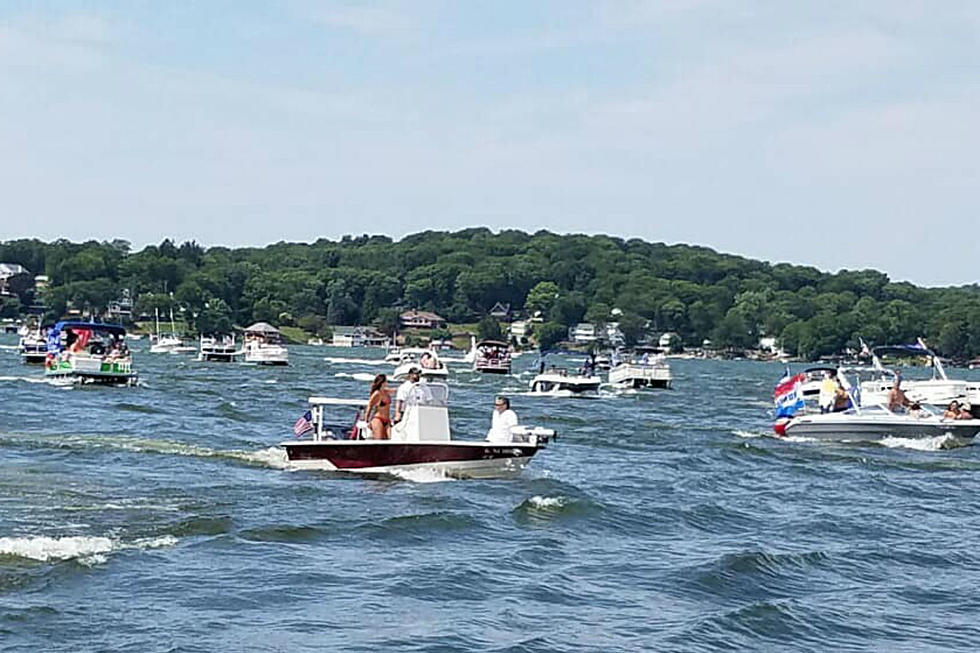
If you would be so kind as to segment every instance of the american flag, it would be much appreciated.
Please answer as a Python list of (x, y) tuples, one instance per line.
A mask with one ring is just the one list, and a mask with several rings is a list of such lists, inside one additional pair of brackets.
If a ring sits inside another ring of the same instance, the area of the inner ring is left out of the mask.
[(296, 437), (299, 437), (309, 432), (315, 428), (312, 422), (312, 414), (309, 410), (297, 419), (292, 428), (293, 432)]

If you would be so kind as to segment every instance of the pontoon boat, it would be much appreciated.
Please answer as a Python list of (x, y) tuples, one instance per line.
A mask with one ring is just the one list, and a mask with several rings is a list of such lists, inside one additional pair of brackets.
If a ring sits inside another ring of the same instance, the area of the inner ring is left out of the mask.
[(45, 374), (47, 378), (68, 379), (83, 383), (93, 383), (115, 385), (131, 385), (137, 383), (138, 375), (132, 368), (132, 359), (125, 342), (125, 328), (119, 325), (88, 322), (64, 321), (56, 323), (47, 333), (47, 356)]

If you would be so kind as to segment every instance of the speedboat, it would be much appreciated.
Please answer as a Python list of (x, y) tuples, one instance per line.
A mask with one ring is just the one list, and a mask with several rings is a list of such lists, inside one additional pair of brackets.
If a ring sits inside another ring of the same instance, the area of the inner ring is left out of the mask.
[(807, 378), (803, 373), (784, 378), (777, 386), (774, 392), (777, 419), (773, 427), (777, 435), (803, 437), (822, 440), (849, 441), (875, 441), (890, 437), (913, 438), (929, 438), (948, 435), (965, 442), (980, 433), (980, 419), (950, 419), (928, 404), (911, 404), (893, 410), (885, 403), (869, 403), (857, 385), (849, 381), (846, 368), (840, 368), (835, 373), (836, 399), (831, 403), (838, 406), (838, 410), (822, 409), (818, 411), (804, 400), (803, 385)]
[(838, 413), (802, 413), (780, 422), (774, 427), (778, 435), (802, 437), (823, 440), (848, 441), (875, 441), (890, 437), (913, 438), (930, 438), (938, 436), (949, 435), (964, 442), (973, 439), (980, 431), (980, 419), (957, 420), (945, 419), (934, 408), (924, 405), (912, 411), (900, 413), (890, 411), (885, 405), (854, 407)]
[(396, 367), (392, 374), (393, 380), (400, 381), (407, 379), (409, 370), (416, 367), (420, 369), (422, 377), (428, 380), (437, 380), (446, 379), (449, 373), (447, 368), (435, 351), (428, 349), (401, 348), (401, 361)]
[(18, 344), (18, 352), (21, 357), (23, 363), (27, 364), (38, 363), (44, 363), (47, 355), (47, 343), (46, 334), (49, 328), (48, 326), (42, 327), (39, 322), (34, 329), (24, 329), (25, 333), (21, 334)]
[(204, 335), (200, 335), (198, 361), (217, 362), (234, 362), (242, 352), (238, 350), (234, 335), (230, 334), (212, 335)]
[(887, 354), (922, 357), (928, 357), (932, 370), (932, 377), (928, 379), (910, 379), (902, 378), (901, 386), (907, 397), (914, 402), (943, 408), (953, 401), (965, 402), (970, 404), (975, 417), (980, 416), (980, 381), (970, 381), (949, 379), (938, 355), (927, 347), (921, 337), (916, 344), (876, 347), (871, 350), (873, 367), (877, 372), (875, 378), (860, 383), (861, 403), (875, 404), (885, 403), (898, 375), (896, 371), (887, 368), (882, 364), (881, 357)]
[(75, 382), (114, 385), (134, 385), (139, 377), (132, 366), (131, 354), (125, 344), (125, 328), (119, 325), (74, 321), (60, 321), (49, 329), (47, 336), (47, 356), (45, 372), (45, 378), (70, 380)]
[[(406, 403), (406, 409), (401, 421), (392, 426), (390, 440), (372, 440), (369, 425), (359, 418), (366, 401), (318, 397), (309, 398), (309, 437), (281, 443), (291, 467), (372, 475), (396, 474), (418, 470), (434, 472), (445, 476), (463, 478), (507, 478), (519, 475), (535, 454), (546, 446), (555, 436), (555, 431), (541, 428), (517, 427), (511, 430), (513, 442), (499, 442), (456, 440), (451, 435), (448, 408), (449, 388), (443, 383), (416, 384)], [(358, 408), (354, 423), (332, 425), (327, 423), (324, 416), (327, 409)]]
[(661, 354), (650, 359), (646, 357), (639, 362), (633, 361), (627, 361), (621, 362), (610, 369), (608, 376), (609, 383), (620, 387), (635, 388), (670, 388), (672, 383), (672, 375), (670, 367)]
[(474, 371), (497, 374), (508, 374), (511, 370), (511, 356), (508, 343), (494, 340), (483, 340), (475, 344), (475, 350)]
[(599, 388), (601, 384), (601, 378), (597, 376), (569, 375), (565, 369), (553, 369), (537, 375), (530, 382), (530, 393), (534, 395), (554, 397), (597, 397)]
[(281, 334), (279, 330), (265, 322), (259, 322), (245, 329), (243, 351), (245, 363), (264, 365), (288, 365), (288, 350), (283, 344)]

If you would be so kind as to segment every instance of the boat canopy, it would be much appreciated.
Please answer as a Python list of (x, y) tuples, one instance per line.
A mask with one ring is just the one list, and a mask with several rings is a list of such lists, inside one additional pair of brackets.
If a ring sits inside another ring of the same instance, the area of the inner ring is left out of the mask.
[(260, 334), (278, 334), (281, 332), (271, 325), (265, 322), (258, 322), (245, 329), (245, 333)]
[(83, 331), (83, 330), (107, 333), (118, 335), (125, 335), (126, 329), (122, 325), (79, 321), (59, 321), (53, 325), (53, 330), (57, 332), (64, 330)]
[(476, 347), (488, 347), (507, 348), (510, 346), (506, 343), (501, 341), (487, 339), (489, 340), (482, 340), (476, 343)]

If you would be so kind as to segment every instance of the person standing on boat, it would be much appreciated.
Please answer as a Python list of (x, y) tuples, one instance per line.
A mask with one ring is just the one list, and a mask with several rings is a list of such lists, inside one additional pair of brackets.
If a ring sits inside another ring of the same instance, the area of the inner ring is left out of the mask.
[(421, 381), (421, 368), (417, 366), (411, 366), (407, 373), (407, 380), (402, 383), (398, 388), (395, 397), (395, 408), (394, 423), (400, 422), (403, 417), (409, 399), (415, 386)]
[(494, 401), (494, 410), (492, 416), (492, 424), (486, 439), (491, 442), (504, 442), (508, 443), (513, 441), (512, 428), (518, 426), (518, 418), (516, 414), (510, 407), (510, 402), (507, 397), (497, 396)]
[(371, 429), (373, 439), (390, 439), (391, 420), (390, 415), (391, 396), (388, 391), (386, 374), (379, 374), (375, 378), (371, 386), (369, 398), (365, 411), (365, 418)]

